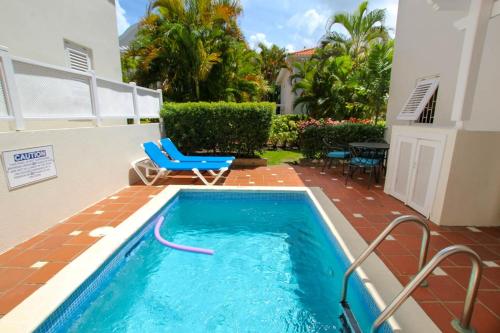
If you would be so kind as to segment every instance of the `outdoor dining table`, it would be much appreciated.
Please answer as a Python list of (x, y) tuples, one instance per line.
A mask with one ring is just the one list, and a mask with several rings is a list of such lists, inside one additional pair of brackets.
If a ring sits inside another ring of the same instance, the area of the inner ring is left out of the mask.
[(381, 150), (385, 151), (389, 150), (390, 146), (388, 143), (382, 142), (353, 142), (348, 144), (353, 147), (372, 149), (375, 150)]
[[(349, 143), (349, 146), (357, 148), (369, 149), (372, 150), (379, 151), (383, 152), (383, 157), (384, 155), (382, 166), (385, 175), (387, 156), (388, 158), (387, 153), (390, 147), (389, 143), (383, 142), (351, 142), (353, 143)], [(378, 176), (376, 176), (376, 177), (376, 182), (380, 181)]]

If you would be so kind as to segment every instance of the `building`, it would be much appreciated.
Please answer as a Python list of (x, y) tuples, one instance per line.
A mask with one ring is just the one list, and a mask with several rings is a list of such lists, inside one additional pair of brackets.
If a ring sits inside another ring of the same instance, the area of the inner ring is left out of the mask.
[(129, 49), (130, 45), (135, 39), (139, 30), (140, 24), (141, 23), (137, 23), (130, 25), (119, 37), (119, 43), (120, 51), (123, 52), (127, 51)]
[(8, 0), (0, 0), (0, 45), (7, 47), (9, 52), (13, 55), (49, 64), (79, 69), (86, 68), (94, 70), (98, 76), (117, 81), (122, 80), (114, 0), (89, 0), (85, 1), (69, 0), (14, 1)]
[(300, 105), (294, 108), (293, 104), (295, 100), (298, 95), (298, 93), (292, 91), (292, 83), (290, 79), (292, 73), (295, 69), (293, 67), (293, 63), (298, 62), (303, 62), (311, 58), (311, 57), (315, 52), (315, 48), (309, 48), (294, 52), (288, 54), (286, 61), (288, 68), (282, 68), (279, 73), (277, 79), (276, 83), (280, 86), (280, 102), (278, 105), (281, 114), (298, 114), (305, 113), (304, 108)]
[(399, 3), (393, 67), (387, 115), (388, 135), (391, 145), (385, 191), (408, 204), (440, 225), (476, 225), (485, 226), (500, 225), (500, 112), (498, 98), (500, 91), (500, 2), (492, 0), (406, 0)]
[[(20, 1), (0, 0), (0, 215), (0, 252), (56, 224), (66, 217), (79, 211), (108, 195), (136, 181), (134, 172), (127, 168), (131, 162), (143, 156), (141, 143), (161, 138), (159, 124), (140, 124), (140, 118), (158, 118), (162, 99), (161, 92), (122, 82), (115, 4), (114, 0), (54, 0)], [(11, 156), (22, 154), (41, 154), (46, 157), (43, 162), (33, 163), (25, 172), (9, 163)]]

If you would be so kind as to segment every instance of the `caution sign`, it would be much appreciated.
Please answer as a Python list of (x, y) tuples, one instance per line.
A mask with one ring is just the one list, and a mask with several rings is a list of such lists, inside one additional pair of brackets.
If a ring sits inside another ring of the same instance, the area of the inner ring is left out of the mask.
[(56, 168), (54, 158), (53, 147), (50, 145), (46, 146), (7, 151), (2, 152), (2, 160), (5, 173), (7, 177), (8, 185), (10, 190), (49, 179), (57, 177)]

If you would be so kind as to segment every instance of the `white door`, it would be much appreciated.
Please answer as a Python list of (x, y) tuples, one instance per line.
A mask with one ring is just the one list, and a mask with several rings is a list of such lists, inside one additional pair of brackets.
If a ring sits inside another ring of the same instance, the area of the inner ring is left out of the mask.
[(393, 196), (406, 203), (408, 199), (408, 195), (409, 191), (415, 154), (415, 150), (417, 143), (417, 139), (411, 137), (399, 136), (396, 140), (396, 163), (394, 176), (392, 181), (391, 192)]
[(406, 202), (410, 206), (425, 216), (429, 217), (435, 195), (441, 165), (443, 145), (442, 142), (438, 141), (422, 139), (418, 139), (415, 149), (415, 160), (409, 183), (410, 185)]

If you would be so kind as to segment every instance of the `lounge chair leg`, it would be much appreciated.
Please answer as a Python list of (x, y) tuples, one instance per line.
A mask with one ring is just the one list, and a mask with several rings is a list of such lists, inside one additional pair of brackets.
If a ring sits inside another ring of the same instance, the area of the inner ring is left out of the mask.
[(145, 160), (140, 160), (132, 163), (132, 167), (136, 172), (145, 185), (150, 186), (154, 184), (160, 177), (165, 176), (169, 173), (166, 169), (162, 168), (158, 169), (157, 173), (153, 179), (149, 181), (148, 177), (150, 177), (150, 172), (151, 168), (145, 165), (142, 166), (145, 170), (145, 174), (141, 171), (141, 166), (138, 165)]
[[(193, 172), (205, 185), (210, 186), (214, 185), (217, 182), (224, 172), (228, 170), (228, 168), (226, 167), (224, 167), (220, 169), (219, 173), (214, 173), (215, 178), (214, 179), (212, 182), (208, 182), (205, 177), (201, 174), (201, 172), (197, 169), (196, 168), (192, 169)], [(210, 170), (208, 171), (212, 171), (212, 172), (214, 171)]]
[(327, 166), (330, 161), (331, 160), (327, 157), (325, 157), (325, 161), (322, 169), (322, 173), (323, 171), (324, 173), (327, 168)]

